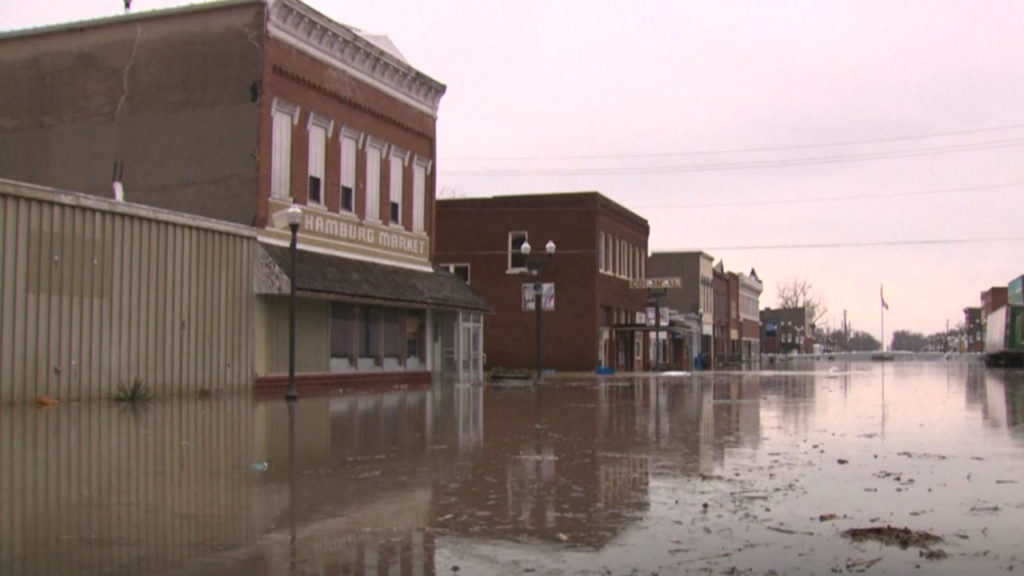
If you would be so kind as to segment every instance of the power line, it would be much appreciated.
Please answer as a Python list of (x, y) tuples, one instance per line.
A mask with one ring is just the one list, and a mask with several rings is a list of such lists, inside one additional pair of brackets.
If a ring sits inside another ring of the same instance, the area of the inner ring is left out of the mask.
[[(852, 248), (901, 246), (915, 246), (969, 244), (1024, 241), (1024, 236), (1016, 237), (969, 238), (961, 239), (934, 239), (891, 241), (850, 242), (794, 244), (757, 245), (715, 246), (704, 247), (700, 250), (709, 251), (742, 250), (779, 250), (802, 249)], [(672, 252), (672, 250), (659, 250), (656, 252)]]
[(816, 203), (826, 203), (836, 201), (848, 201), (929, 196), (1012, 188), (1024, 186), (1024, 181), (995, 184), (906, 192), (878, 193), (838, 195), (834, 196), (779, 199), (733, 201), (681, 204), (636, 204), (635, 209), (689, 208), (738, 207), (774, 205), (790, 205)]
[(1016, 130), (1024, 128), (1024, 124), (1011, 124), (1011, 125), (930, 133), (917, 135), (889, 137), (873, 139), (840, 141), (830, 142), (742, 148), (667, 152), (659, 152), (624, 154), (602, 154), (588, 155), (544, 156), (472, 157), (450, 157), (440, 159), (444, 162), (473, 161), (510, 161), (585, 160), (608, 160), (719, 155), (743, 153), (756, 153), (838, 147), (912, 141), (954, 136), (962, 136), (992, 132)]
[(457, 169), (439, 169), (447, 174), (466, 176), (512, 176), (535, 175), (562, 176), (585, 175), (625, 175), (648, 174), (689, 173), (742, 170), (754, 170), (775, 168), (895, 159), (978, 151), (1024, 146), (1024, 138), (1013, 138), (974, 143), (950, 145), (895, 151), (823, 156), (773, 160), (651, 166), (551, 168)]

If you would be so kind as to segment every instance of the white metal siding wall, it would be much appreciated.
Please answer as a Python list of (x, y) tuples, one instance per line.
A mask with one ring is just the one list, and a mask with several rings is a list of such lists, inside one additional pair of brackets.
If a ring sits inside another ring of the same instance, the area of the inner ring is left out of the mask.
[(182, 216), (159, 218), (166, 212), (137, 208), (104, 209), (114, 203), (54, 192), (17, 195), (14, 187), (0, 183), (0, 403), (30, 401), (41, 394), (61, 399), (90, 399), (110, 397), (120, 384), (140, 379), (158, 394), (194, 393), (202, 389), (245, 389), (251, 383), (253, 356), (252, 236), (230, 232), (231, 226), (193, 226)]

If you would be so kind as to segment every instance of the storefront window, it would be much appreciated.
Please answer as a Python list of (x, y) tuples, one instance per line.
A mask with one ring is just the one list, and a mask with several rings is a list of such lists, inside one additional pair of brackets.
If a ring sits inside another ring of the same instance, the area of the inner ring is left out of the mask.
[(353, 353), (353, 343), (356, 332), (356, 320), (354, 306), (342, 303), (332, 302), (331, 307), (330, 342), (332, 358), (347, 358)]

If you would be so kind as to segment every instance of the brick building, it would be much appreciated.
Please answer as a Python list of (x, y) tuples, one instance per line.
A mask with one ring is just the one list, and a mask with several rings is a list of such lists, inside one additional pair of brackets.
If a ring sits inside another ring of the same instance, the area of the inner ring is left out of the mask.
[[(299, 295), (296, 363), (301, 383), (373, 381), (420, 384), (441, 373), (480, 377), (482, 316), (490, 307), (454, 276), (432, 266), (437, 109), (446, 87), (410, 65), (388, 40), (333, 21), (298, 0), (232, 0), (2, 34), (0, 40), (0, 177), (110, 197), (113, 179), (122, 184), (126, 201), (252, 226), (259, 232), (252, 285), (258, 296), (253, 310), (257, 382), (279, 385), (287, 368), (287, 295), (293, 282)], [(296, 277), (289, 278), (289, 231), (275, 215), (294, 203), (303, 208)]]
[(643, 317), (647, 301), (646, 290), (632, 288), (630, 280), (643, 278), (649, 229), (646, 220), (596, 192), (581, 192), (438, 200), (437, 208), (436, 260), (467, 280), (471, 287), (493, 305), (495, 313), (484, 326), (486, 362), (489, 368), (531, 368), (536, 366), (536, 312), (525, 308), (530, 305), (528, 291), (536, 278), (526, 276), (528, 260), (518, 251), (525, 240), (533, 247), (533, 259), (543, 254), (545, 245), (551, 240), (557, 249), (536, 280), (554, 285), (554, 295), (544, 297), (555, 309), (542, 312), (543, 368), (564, 371), (591, 371), (602, 365), (620, 371), (645, 370), (647, 350)]
[(1008, 288), (1005, 286), (994, 286), (980, 293), (981, 323), (981, 331), (983, 342), (987, 331), (987, 326), (988, 316), (993, 312), (1005, 306), (1008, 302)]
[(653, 277), (676, 277), (681, 279), (681, 286), (667, 289), (664, 299), (666, 305), (674, 310), (681, 316), (688, 316), (693, 319), (694, 329), (689, 337), (695, 340), (692, 346), (681, 345), (678, 357), (687, 359), (682, 368), (689, 369), (697, 366), (698, 360), (702, 368), (712, 368), (715, 301), (713, 290), (713, 257), (705, 252), (665, 252), (650, 254), (647, 265), (647, 275)]
[(814, 350), (813, 330), (811, 326), (811, 318), (806, 308), (802, 307), (777, 309), (767, 308), (760, 312), (760, 322), (762, 327), (761, 342), (762, 347), (761, 352), (766, 354), (810, 353)]
[(749, 274), (738, 273), (738, 296), (740, 327), (740, 354), (745, 364), (755, 363), (759, 361), (761, 328), (760, 330), (759, 299), (763, 289), (763, 283), (752, 268)]
[(713, 267), (712, 282), (713, 304), (713, 346), (710, 366), (717, 368), (724, 366), (731, 361), (731, 342), (730, 327), (732, 316), (730, 309), (730, 299), (731, 291), (729, 274), (724, 270), (724, 264), (721, 260)]
[(967, 352), (980, 353), (984, 351), (985, 338), (985, 334), (983, 330), (982, 311), (981, 307), (965, 307), (964, 312), (965, 342)]

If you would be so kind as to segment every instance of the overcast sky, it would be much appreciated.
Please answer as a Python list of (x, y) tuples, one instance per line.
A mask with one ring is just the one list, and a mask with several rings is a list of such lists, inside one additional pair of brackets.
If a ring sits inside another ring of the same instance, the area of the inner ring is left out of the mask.
[[(962, 321), (964, 306), (978, 306), (980, 291), (1024, 274), (1024, 1), (820, 1), (757, 2), (458, 0), (366, 2), (307, 0), (316, 9), (345, 24), (388, 35), (412, 65), (448, 86), (438, 118), (438, 190), (445, 195), (466, 197), (595, 189), (649, 220), (651, 251), (704, 250), (736, 272), (755, 268), (765, 284), (761, 307), (776, 305), (777, 285), (797, 277), (809, 280), (829, 309), (824, 321), (838, 328), (845, 309), (852, 327), (880, 335), (880, 285), (890, 306), (885, 319), (887, 341), (895, 328), (932, 333)], [(122, 13), (122, 0), (0, 1), (0, 28), (11, 29)], [(183, 4), (172, 0), (133, 0), (134, 12)]]

